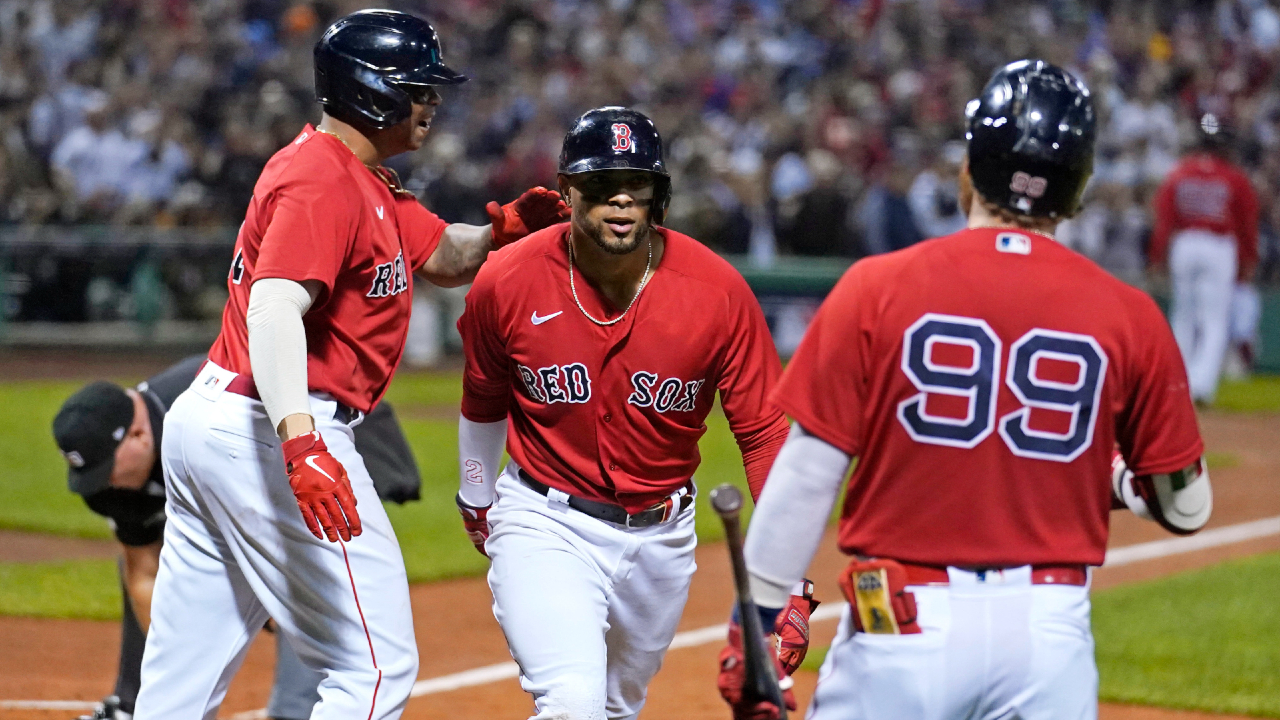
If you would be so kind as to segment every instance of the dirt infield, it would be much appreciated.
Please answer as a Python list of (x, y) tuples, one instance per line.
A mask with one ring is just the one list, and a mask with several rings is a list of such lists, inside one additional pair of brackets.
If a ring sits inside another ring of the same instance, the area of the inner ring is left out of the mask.
[[(118, 626), (114, 623), (0, 617), (0, 700), (96, 700), (111, 689), (118, 649)], [(431, 678), (511, 660), (490, 610), (488, 588), (480, 578), (416, 586), (412, 590), (416, 634), (421, 652), (420, 678)], [(1202, 416), (1202, 429), (1211, 452), (1230, 458), (1235, 464), (1214, 469), (1215, 511), (1212, 528), (1280, 514), (1280, 424), (1276, 415), (1228, 415), (1209, 413)], [(723, 720), (728, 716), (714, 689), (715, 661), (718, 643), (672, 650), (653, 685), (642, 719)], [(439, 719), (514, 720), (528, 717), (533, 706), (514, 679), (412, 698), (403, 717), (413, 720)], [(723, 547), (714, 543), (698, 549), (698, 570), (680, 630), (690, 630), (723, 622), (731, 599), (728, 563)], [(1215, 563), (1231, 557), (1280, 549), (1280, 535), (1271, 537), (1097, 571), (1094, 586), (1103, 588)], [(225, 718), (264, 707), (269, 692), (274, 639), (264, 635), (256, 640), (243, 669), (232, 684), (221, 716)], [(1114, 514), (1112, 546), (1123, 546), (1170, 537), (1157, 527), (1124, 513)], [(819, 597), (836, 601), (833, 579), (843, 561), (828, 539), (809, 574), (819, 581)], [(1213, 716), (1125, 706), (1103, 706), (1103, 720), (1191, 720)], [(19, 720), (60, 720), (76, 714), (69, 711), (0, 710), (0, 718)], [(796, 681), (802, 708), (811, 693), (817, 675), (802, 671)], [(814, 622), (814, 645), (825, 645), (835, 631), (834, 621)]]

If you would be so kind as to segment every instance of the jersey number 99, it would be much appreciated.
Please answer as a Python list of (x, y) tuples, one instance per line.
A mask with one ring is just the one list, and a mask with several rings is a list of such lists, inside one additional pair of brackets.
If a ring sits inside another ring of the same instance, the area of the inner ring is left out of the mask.
[[(980, 319), (927, 313), (908, 328), (903, 337), (902, 369), (919, 392), (898, 404), (898, 419), (916, 442), (973, 449), (996, 430), (1012, 453), (1016, 456), (1071, 463), (1092, 444), (1097, 415), (1097, 409), (1107, 367), (1107, 356), (1093, 337), (1038, 328), (1030, 330), (1011, 345), (1005, 382), (1023, 407), (996, 419), (996, 404), (1003, 343), (987, 323)], [(927, 400), (930, 393), (962, 398), (967, 404), (964, 418), (928, 414)], [(1032, 428), (1031, 411), (1036, 408), (1068, 414), (1070, 420), (1064, 432)], [(969, 365), (933, 361), (936, 344), (969, 347)], [(1041, 360), (1076, 366), (1074, 381), (1045, 378), (1040, 371)]]

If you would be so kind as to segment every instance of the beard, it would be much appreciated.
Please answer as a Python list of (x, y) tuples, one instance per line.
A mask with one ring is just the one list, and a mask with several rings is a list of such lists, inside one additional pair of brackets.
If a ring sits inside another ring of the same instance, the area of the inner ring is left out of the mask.
[(595, 245), (605, 252), (614, 255), (625, 255), (634, 252), (648, 236), (651, 229), (651, 222), (645, 221), (636, 223), (629, 235), (621, 238), (610, 239), (606, 237), (606, 231), (602, 223), (583, 228)]

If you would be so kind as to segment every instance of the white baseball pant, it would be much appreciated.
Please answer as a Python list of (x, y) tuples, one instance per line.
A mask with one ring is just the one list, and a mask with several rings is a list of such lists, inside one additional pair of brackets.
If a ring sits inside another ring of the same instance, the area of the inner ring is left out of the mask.
[(1237, 252), (1234, 238), (1195, 228), (1181, 231), (1173, 237), (1170, 248), (1169, 263), (1173, 294), (1170, 322), (1185, 363), (1192, 397), (1197, 400), (1210, 401), (1214, 399), (1229, 341), (1231, 307), (1237, 271)]
[(1064, 585), (1032, 585), (1030, 567), (976, 573), (949, 567), (950, 585), (907, 587), (916, 597), (921, 634), (889, 635), (854, 632), (848, 606), (844, 611), (838, 632), (820, 670), (818, 684), (806, 717), (810, 720), (1035, 720), (1096, 720), (1098, 680), (1090, 622), (1090, 603), (1087, 587)]
[(536, 720), (615, 720), (636, 718), (644, 704), (649, 682), (656, 673), (673, 638), (686, 601), (695, 563), (694, 511), (692, 506), (663, 524), (635, 530), (599, 520), (567, 507), (567, 496), (556, 499), (542, 496), (519, 481), (516, 464), (511, 463), (497, 481), (497, 499), (488, 515), (492, 530), (485, 547), (492, 561), (488, 577), (494, 600), (494, 612), (521, 672), (520, 685), (535, 698)]
[(325, 395), (311, 395), (311, 410), (330, 452), (347, 469), (364, 532), (345, 544), (315, 539), (304, 523), (284, 471), (280, 443), (260, 401), (224, 391), (233, 374), (209, 362), (166, 416), (161, 455), (167, 480), (167, 522), (142, 669), (142, 685), (135, 711), (135, 720), (213, 720), (250, 642), (270, 616), (306, 665), (322, 675), (312, 720), (366, 720), (399, 718), (416, 677), (418, 663), (405, 570), (396, 537), (353, 440), (352, 429), (334, 418), (338, 404)]

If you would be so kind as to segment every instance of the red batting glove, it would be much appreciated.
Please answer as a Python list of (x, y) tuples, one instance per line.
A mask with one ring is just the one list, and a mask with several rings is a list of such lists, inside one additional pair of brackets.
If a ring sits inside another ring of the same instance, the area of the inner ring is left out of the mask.
[(821, 603), (813, 599), (814, 584), (805, 578), (800, 584), (799, 592), (791, 595), (788, 603), (779, 614), (776, 621), (774, 631), (779, 637), (779, 660), (787, 676), (794, 673), (801, 665), (807, 653), (810, 640), (809, 619), (812, 612)]
[(318, 431), (314, 430), (283, 442), (282, 448), (285, 460), (285, 468), (300, 511), (310, 531), (320, 540), (327, 536), (330, 542), (338, 542), (339, 535), (345, 542), (361, 534), (362, 530), (356, 507), (357, 501), (351, 489), (345, 468), (329, 452)]
[(570, 217), (570, 210), (558, 192), (540, 186), (528, 190), (513, 202), (500, 206), (493, 200), (486, 205), (486, 211), (492, 220), (492, 235), (495, 247), (501, 247), (521, 239), (532, 233), (557, 223), (567, 221)]
[(491, 506), (475, 507), (464, 503), (459, 495), (455, 498), (458, 509), (463, 520), (464, 528), (469, 538), (478, 551), (484, 556), (489, 557), (485, 548), (485, 543), (490, 535), (491, 529), (486, 517)]
[[(746, 676), (740, 624), (731, 620), (729, 624), (728, 641), (719, 656), (720, 670), (717, 679), (717, 686), (722, 697), (731, 707), (734, 720), (778, 720), (780, 712), (777, 706), (767, 701), (744, 701), (743, 694)], [(772, 638), (766, 638), (765, 646), (775, 663), (775, 671), (782, 682), (784, 702), (788, 710), (796, 711), (797, 705), (791, 689), (791, 683), (776, 655)]]

